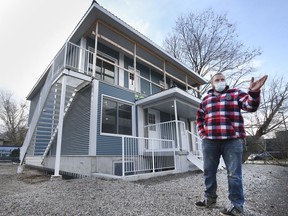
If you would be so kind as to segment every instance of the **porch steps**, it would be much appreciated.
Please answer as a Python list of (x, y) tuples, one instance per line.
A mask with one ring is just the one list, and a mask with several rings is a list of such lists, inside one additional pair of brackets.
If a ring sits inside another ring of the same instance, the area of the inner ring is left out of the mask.
[(28, 165), (33, 166), (40, 167), (44, 166), (41, 164), (42, 157), (40, 156), (31, 156), (33, 157), (29, 156), (26, 156), (25, 160), (25, 164)]
[[(187, 155), (187, 159), (199, 168), (200, 170), (204, 171), (204, 166), (203, 168), (204, 163), (202, 157), (197, 156), (192, 154), (193, 153), (189, 153), (189, 155)], [(218, 170), (221, 170), (226, 169), (226, 166), (224, 161), (222, 157), (221, 156), (218, 168)]]
[(187, 159), (201, 170), (204, 171), (203, 162), (202, 158), (198, 156), (194, 155), (191, 153), (190, 152), (187, 156)]

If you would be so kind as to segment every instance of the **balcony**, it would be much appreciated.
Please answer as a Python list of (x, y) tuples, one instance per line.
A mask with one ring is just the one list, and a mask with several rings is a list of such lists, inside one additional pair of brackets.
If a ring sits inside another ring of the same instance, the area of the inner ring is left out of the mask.
[(72, 71), (87, 75), (88, 76), (92, 76), (93, 67), (92, 69), (91, 66), (92, 62), (93, 64), (94, 53), (77, 45), (76, 45), (69, 42), (63, 46), (54, 59), (50, 68), (52, 75), (53, 79), (54, 79), (65, 69), (72, 70)]
[[(126, 88), (138, 93), (145, 97), (160, 92), (170, 87), (164, 81), (164, 72), (166, 76), (172, 78), (169, 82), (176, 82), (180, 84), (182, 90), (189, 92), (189, 94), (196, 95), (198, 89), (196, 89), (183, 81), (173, 76), (167, 72), (162, 71), (158, 71), (157, 79), (148, 79), (147, 77), (141, 76), (140, 72), (129, 66), (128, 69), (120, 66), (118, 62), (114, 62), (107, 58), (102, 56), (97, 53), (97, 61), (95, 57), (95, 52), (81, 47), (77, 45), (70, 42), (66, 42), (60, 50), (48, 68), (48, 73), (46, 72), (49, 76), (52, 82), (59, 77), (64, 70), (66, 69), (75, 74), (82, 79), (84, 74), (86, 80), (92, 77), (110, 83), (114, 85), (119, 85)], [(128, 73), (128, 81), (119, 80), (120, 73)], [(126, 86), (125, 82), (127, 82), (129, 86)], [(145, 83), (146, 89), (143, 89)]]

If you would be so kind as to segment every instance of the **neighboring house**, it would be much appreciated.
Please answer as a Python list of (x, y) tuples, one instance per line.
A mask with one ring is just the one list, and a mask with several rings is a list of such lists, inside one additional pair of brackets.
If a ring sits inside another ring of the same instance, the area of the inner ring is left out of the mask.
[[(200, 140), (197, 136), (195, 122), (196, 112), (200, 101), (197, 97), (197, 87), (207, 82), (201, 77), (175, 59), (151, 41), (124, 22), (94, 2), (84, 16), (61, 49), (28, 95), (28, 99), (31, 103), (29, 117), (29, 129), (20, 153), (21, 165), (23, 164), (54, 170), (54, 176), (61, 174), (68, 174), (88, 176), (98, 175), (119, 176), (143, 176), (175, 172), (183, 172), (203, 166), (201, 158)], [(18, 172), (22, 172), (22, 166), (19, 166)]]

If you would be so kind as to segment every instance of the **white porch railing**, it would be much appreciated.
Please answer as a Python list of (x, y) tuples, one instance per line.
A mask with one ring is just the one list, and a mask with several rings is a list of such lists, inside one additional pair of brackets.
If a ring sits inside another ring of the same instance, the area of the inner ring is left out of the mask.
[(55, 58), (53, 62), (53, 77), (57, 77), (61, 72), (65, 68), (88, 75), (92, 76), (92, 70), (91, 65), (93, 62), (93, 60), (95, 53), (92, 52), (77, 45), (76, 45), (69, 42), (64, 44), (64, 45), (58, 53)]
[(153, 124), (147, 125), (144, 127), (146, 136), (150, 137), (149, 136), (150, 131), (156, 132), (156, 133), (160, 139), (174, 140), (177, 152), (178, 151), (187, 151), (188, 153), (187, 159), (190, 161), (200, 169), (203, 170), (203, 162), (202, 145), (202, 141), (200, 137), (195, 134), (194, 134), (187, 130), (184, 122), (175, 120), (173, 121), (164, 122), (157, 124)]
[[(176, 149), (179, 150), (188, 150), (187, 142), (186, 127), (184, 122), (180, 121), (172, 120), (174, 121), (161, 122), (161, 123), (145, 125), (144, 130), (145, 136), (151, 138), (151, 137), (150, 133), (157, 134), (157, 138), (159, 139), (170, 140), (174, 140)], [(178, 127), (178, 132), (177, 130)]]
[(198, 136), (187, 130), (187, 132), (186, 130), (188, 138), (189, 144), (189, 152), (190, 152), (194, 155), (200, 158), (204, 157), (203, 156), (202, 151), (202, 139)]
[(170, 170), (175, 170), (176, 165), (175, 156), (175, 142), (172, 140), (157, 139), (140, 137), (132, 137), (122, 136), (122, 176), (133, 175), (158, 172)]

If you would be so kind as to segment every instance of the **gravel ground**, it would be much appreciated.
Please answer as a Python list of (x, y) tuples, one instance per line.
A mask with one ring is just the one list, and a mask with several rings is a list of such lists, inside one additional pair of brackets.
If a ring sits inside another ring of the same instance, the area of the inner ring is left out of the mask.
[[(108, 180), (96, 178), (74, 179), (54, 181), (50, 181), (50, 176), (35, 170), (26, 167), (23, 174), (16, 174), (17, 166), (9, 163), (0, 163), (0, 215), (68, 215), (87, 215), (116, 216), (144, 215), (148, 216), (187, 215), (194, 216), (219, 215), (219, 210), (227, 204), (227, 183), (226, 170), (218, 171), (218, 194), (217, 207), (210, 209), (198, 209), (194, 206), (194, 202), (202, 198), (204, 189), (202, 172), (191, 172), (154, 178), (135, 182), (130, 182), (119, 180)], [(288, 193), (287, 185), (288, 179), (288, 167), (269, 165), (244, 164), (243, 169), (243, 175), (245, 196), (246, 200), (245, 205), (245, 215), (250, 216), (268, 215), (279, 216), (288, 215), (287, 207)]]

